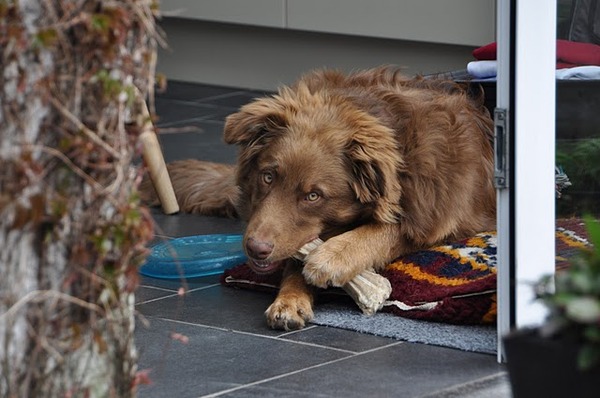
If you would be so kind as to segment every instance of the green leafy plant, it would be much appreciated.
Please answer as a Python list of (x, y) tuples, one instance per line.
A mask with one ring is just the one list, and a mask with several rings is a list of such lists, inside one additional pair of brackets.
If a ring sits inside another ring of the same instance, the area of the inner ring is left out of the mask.
[(542, 335), (547, 337), (560, 336), (574, 342), (579, 346), (578, 363), (580, 369), (586, 370), (600, 365), (600, 225), (597, 220), (588, 215), (584, 219), (591, 246), (582, 249), (573, 259), (569, 268), (565, 270), (557, 272), (554, 278), (548, 276), (542, 279), (537, 287), (537, 296), (543, 301), (550, 311), (547, 321), (541, 328)]
[(597, 161), (600, 156), (600, 139), (597, 132), (590, 132), (590, 136), (597, 136), (593, 138), (589, 138), (574, 140), (558, 140), (556, 150), (556, 164), (561, 166), (568, 176), (572, 184), (569, 188), (564, 190), (562, 199), (556, 201), (557, 209), (557, 214), (563, 217), (579, 216), (588, 212), (598, 215), (600, 211), (600, 162)]

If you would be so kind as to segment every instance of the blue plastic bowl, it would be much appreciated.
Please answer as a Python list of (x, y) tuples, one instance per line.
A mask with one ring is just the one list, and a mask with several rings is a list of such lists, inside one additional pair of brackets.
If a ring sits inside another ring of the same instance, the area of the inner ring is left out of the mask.
[(153, 246), (145, 264), (139, 270), (140, 274), (156, 278), (173, 279), (190, 278), (223, 273), (227, 269), (248, 261), (242, 247), (242, 235), (234, 234), (216, 234), (214, 235), (201, 235), (178, 238), (163, 242)]

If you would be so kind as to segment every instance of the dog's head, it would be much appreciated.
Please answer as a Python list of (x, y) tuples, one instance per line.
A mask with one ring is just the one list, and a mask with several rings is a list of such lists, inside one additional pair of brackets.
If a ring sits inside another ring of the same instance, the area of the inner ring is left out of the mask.
[(281, 261), (290, 257), (306, 243), (317, 237), (325, 239), (367, 222), (394, 223), (400, 212), (401, 188), (396, 177), (402, 165), (393, 132), (378, 122), (376, 118), (360, 110), (341, 96), (333, 96), (319, 92), (313, 92), (300, 85), (294, 89), (282, 89), (278, 95), (255, 100), (227, 118), (223, 136), (227, 143), (240, 145), (238, 161), (237, 182), (241, 189), (239, 208), (241, 216), (249, 221), (243, 243), (247, 253), (253, 261), (255, 270), (259, 272), (273, 271)]

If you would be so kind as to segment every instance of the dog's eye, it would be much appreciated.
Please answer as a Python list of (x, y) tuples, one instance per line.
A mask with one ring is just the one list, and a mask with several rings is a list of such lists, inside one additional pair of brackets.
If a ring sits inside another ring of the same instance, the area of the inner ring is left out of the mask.
[(318, 193), (314, 192), (310, 192), (310, 193), (306, 195), (305, 199), (308, 201), (313, 202), (319, 199), (320, 197), (320, 195)]
[(272, 173), (270, 172), (263, 172), (262, 177), (264, 183), (266, 184), (270, 184), (272, 183), (274, 178)]

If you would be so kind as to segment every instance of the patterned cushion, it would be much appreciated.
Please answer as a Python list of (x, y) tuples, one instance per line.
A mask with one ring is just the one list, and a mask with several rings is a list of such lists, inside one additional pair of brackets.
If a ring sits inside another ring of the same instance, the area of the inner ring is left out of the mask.
[(496, 313), (495, 293), (496, 289), (496, 233), (488, 232), (455, 242), (420, 251), (401, 257), (384, 269), (381, 274), (390, 280), (392, 287), (392, 293), (382, 310), (402, 316), (411, 318), (454, 323), (491, 323), (495, 321)]
[[(496, 299), (496, 232), (485, 232), (469, 238), (402, 256), (383, 269), (380, 273), (391, 281), (392, 293), (381, 311), (409, 318), (458, 324), (495, 324), (497, 314)], [(556, 239), (556, 266), (558, 271), (568, 265), (569, 259), (582, 247), (589, 244), (585, 237), (585, 227), (580, 219), (557, 220)], [(225, 272), (222, 278), (222, 283), (228, 286), (272, 291), (276, 290), (282, 274), (258, 275), (252, 272), (247, 265), (243, 264)]]

